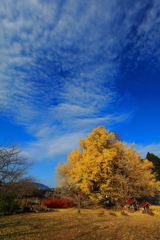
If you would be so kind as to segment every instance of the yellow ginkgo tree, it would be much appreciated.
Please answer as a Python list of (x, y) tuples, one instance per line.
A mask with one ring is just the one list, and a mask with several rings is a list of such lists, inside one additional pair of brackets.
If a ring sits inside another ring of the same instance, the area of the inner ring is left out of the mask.
[(117, 139), (114, 133), (108, 131), (103, 127), (101, 126), (96, 128), (84, 139), (80, 139), (80, 148), (71, 151), (65, 163), (59, 163), (56, 169), (59, 183), (61, 186), (65, 186), (71, 189), (76, 188), (78, 189), (92, 198), (98, 201), (103, 199), (107, 195), (111, 199), (118, 204), (121, 204), (131, 197), (154, 196), (157, 191), (160, 190), (160, 182), (156, 182), (156, 176), (153, 172), (153, 163), (145, 159), (141, 159), (140, 154), (135, 151), (132, 145), (131, 146)]

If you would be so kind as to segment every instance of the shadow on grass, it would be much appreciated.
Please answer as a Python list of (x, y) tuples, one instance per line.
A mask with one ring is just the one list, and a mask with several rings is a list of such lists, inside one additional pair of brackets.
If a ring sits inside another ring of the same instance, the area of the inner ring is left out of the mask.
[[(36, 231), (32, 230), (25, 232), (21, 231), (20, 233), (1, 234), (0, 237), (0, 239), (8, 239), (6, 238), (13, 239), (19, 238), (22, 239), (26, 239), (27, 235), (29, 237), (33, 236), (33, 240), (34, 238), (34, 236), (40, 235), (41, 237), (45, 235), (47, 237), (49, 235), (53, 237), (53, 232), (60, 231), (62, 228), (63, 227), (53, 230), (53, 226), (51, 227), (45, 227), (45, 230), (41, 231)], [(97, 239), (97, 237), (94, 238), (93, 235), (95, 232), (96, 231), (100, 229), (100, 226), (94, 226), (96, 227), (91, 227), (91, 229), (87, 230), (86, 231), (81, 233), (76, 236), (76, 232), (75, 235), (72, 239), (71, 237), (70, 240), (78, 239), (82, 237), (91, 237), (92, 235), (92, 240)], [(68, 227), (63, 228), (63, 231), (68, 230), (77, 229), (77, 227), (81, 227), (85, 225), (86, 228), (86, 224), (77, 224), (79, 225), (75, 225)], [(109, 226), (105, 226), (104, 229), (107, 228), (109, 228)], [(38, 230), (36, 226), (34, 227)], [(56, 239), (57, 238), (52, 238), (52, 239)], [(42, 229), (42, 227), (39, 228)], [(83, 228), (82, 232), (84, 230)], [(60, 224), (55, 224), (58, 225)], [(54, 236), (56, 237), (56, 235)]]
[[(79, 215), (75, 213), (71, 214), (70, 213), (64, 214), (48, 214), (48, 216), (44, 213), (40, 213), (40, 215), (37, 213), (32, 216), (31, 214), (26, 214), (18, 216), (14, 219), (9, 217), (6, 223), (2, 223), (1, 228), (3, 232), (0, 236), (0, 239), (39, 239), (43, 239), (43, 237), (46, 239), (55, 239), (57, 240), (56, 236), (60, 236), (64, 234), (64, 240), (65, 239), (73, 240), (80, 239), (101, 239), (104, 235), (108, 231), (109, 236), (113, 236), (116, 240), (119, 233), (121, 233), (121, 226), (114, 228), (114, 224), (110, 222), (113, 220), (117, 227), (122, 220), (122, 215), (121, 218), (108, 215), (100, 215), (99, 218), (96, 212), (93, 217), (89, 214), (84, 214)], [(7, 229), (11, 228), (10, 233)], [(129, 225), (128, 230), (131, 229)], [(74, 234), (70, 236), (71, 232)], [(61, 240), (63, 238), (58, 238)], [(65, 235), (68, 234), (69, 236)], [(59, 210), (56, 211), (59, 212)]]
[[(99, 224), (102, 222), (104, 223), (106, 220), (108, 223), (108, 219), (98, 219), (94, 220), (90, 225), (90, 223), (86, 224), (86, 222), (81, 223), (81, 218), (76, 217), (76, 221), (80, 221), (78, 223), (74, 223), (70, 226), (68, 226), (68, 221), (71, 221), (71, 219), (66, 220), (62, 219), (52, 219), (52, 221), (49, 226), (48, 224), (50, 219), (44, 218), (43, 217), (39, 219), (38, 220), (38, 215), (37, 213), (37, 218), (30, 219), (30, 218), (11, 219), (15, 222), (10, 222), (2, 224), (1, 227), (2, 231), (4, 229), (5, 232), (0, 234), (0, 239), (4, 239), (7, 238), (12, 239), (16, 238), (21, 239), (27, 239), (27, 235), (29, 237), (33, 236), (33, 240), (35, 235), (36, 238), (38, 236), (36, 235), (45, 236), (52, 235), (53, 232), (59, 232), (62, 230), (63, 232), (72, 230), (75, 231), (75, 237), (72, 239), (76, 239), (90, 234), (98, 230), (101, 227), (97, 226), (93, 227), (92, 223), (93, 224)], [(5, 228), (12, 228), (14, 232), (7, 233), (6, 234)], [(79, 229), (82, 231), (77, 237), (77, 229)], [(17, 227), (19, 227), (23, 229), (18, 231), (17, 231)], [(25, 227), (29, 227), (31, 229), (24, 229)]]

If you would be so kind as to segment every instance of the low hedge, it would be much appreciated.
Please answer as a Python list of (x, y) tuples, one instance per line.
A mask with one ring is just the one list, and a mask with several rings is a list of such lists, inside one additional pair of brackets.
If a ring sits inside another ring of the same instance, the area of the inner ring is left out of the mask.
[(43, 204), (49, 208), (70, 208), (74, 206), (74, 202), (72, 200), (68, 199), (64, 198), (66, 199), (61, 199), (45, 200), (44, 199)]

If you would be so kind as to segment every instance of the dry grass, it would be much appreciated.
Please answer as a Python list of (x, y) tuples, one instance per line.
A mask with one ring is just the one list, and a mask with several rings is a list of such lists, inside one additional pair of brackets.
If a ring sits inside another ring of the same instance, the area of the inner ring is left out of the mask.
[(160, 206), (151, 206), (150, 209), (155, 212), (160, 212)]
[(114, 240), (118, 239), (125, 240), (134, 240), (132, 239), (145, 240), (160, 239), (160, 212), (155, 210), (154, 211), (155, 215), (151, 216), (147, 214), (142, 214), (141, 212), (131, 213), (127, 215), (122, 215), (120, 212), (116, 213), (116, 217), (111, 215), (109, 211), (105, 210), (102, 214), (99, 215), (100, 209), (91, 210), (91, 209), (81, 211), (81, 214), (77, 214), (77, 209), (62, 209), (56, 211), (45, 213), (33, 213), (20, 215), (1, 217), (0, 220), (0, 239), (19, 239), (23, 240), (27, 239), (40, 240), (50, 239), (55, 240), (95, 240)]
[(128, 213), (126, 211), (122, 210), (121, 213), (121, 215), (128, 216)]
[(117, 216), (116, 213), (110, 212), (109, 214), (112, 216)]

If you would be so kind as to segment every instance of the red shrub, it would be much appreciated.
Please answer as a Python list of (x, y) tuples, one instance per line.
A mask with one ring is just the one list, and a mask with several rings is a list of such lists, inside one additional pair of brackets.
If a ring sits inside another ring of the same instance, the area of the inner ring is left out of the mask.
[(44, 199), (43, 204), (49, 208), (69, 208), (74, 206), (74, 202), (72, 200), (68, 199), (55, 199), (51, 200), (45, 200)]

